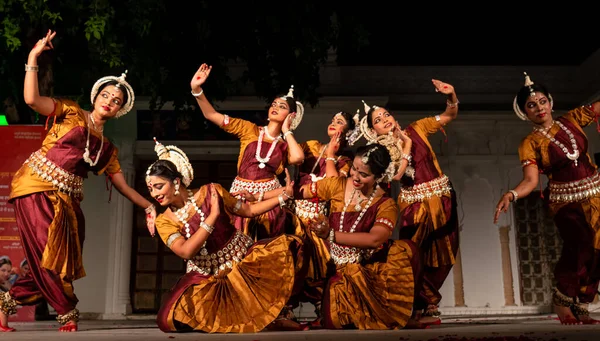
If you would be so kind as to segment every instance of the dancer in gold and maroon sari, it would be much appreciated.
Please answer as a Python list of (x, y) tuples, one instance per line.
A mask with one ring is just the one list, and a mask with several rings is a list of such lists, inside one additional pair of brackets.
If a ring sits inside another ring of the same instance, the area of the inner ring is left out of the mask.
[[(446, 111), (434, 117), (427, 117), (412, 123), (402, 131), (394, 118), (385, 108), (377, 106), (368, 107), (365, 103), (366, 121), (367, 126), (363, 130), (364, 137), (372, 143), (380, 139), (402, 139), (405, 134), (411, 142), (410, 152), (396, 150), (396, 154), (401, 154), (400, 158), (408, 161), (408, 166), (404, 161), (399, 168), (403, 171), (394, 179), (400, 179), (401, 186), (398, 202), (401, 219), (399, 239), (411, 239), (419, 246), (424, 256), (424, 278), (415, 303), (415, 318), (426, 325), (441, 323), (438, 307), (441, 298), (440, 289), (454, 264), (459, 244), (456, 195), (448, 177), (443, 173), (427, 137), (440, 130), (458, 116), (458, 101), (452, 85), (436, 80), (431, 80), (437, 91), (447, 96)], [(390, 147), (397, 145), (392, 143)]]
[(132, 108), (134, 100), (133, 90), (125, 80), (125, 73), (120, 77), (102, 77), (92, 88), (91, 99), (93, 106), (92, 112), (83, 111), (75, 102), (40, 96), (37, 83), (37, 58), (41, 52), (51, 48), (51, 41), (55, 34), (49, 31), (45, 38), (41, 39), (30, 53), (24, 84), (25, 102), (37, 112), (54, 118), (54, 124), (46, 136), (40, 149), (33, 153), (15, 175), (12, 181), (9, 202), (15, 206), (16, 221), (23, 247), (31, 272), (31, 276), (21, 277), (8, 292), (0, 295), (0, 331), (8, 331), (12, 329), (7, 327), (7, 316), (15, 312), (16, 305), (33, 305), (44, 299), (57, 311), (61, 331), (76, 331), (79, 313), (76, 307), (78, 300), (74, 293), (73, 282), (85, 276), (82, 260), (82, 251), (85, 233), (85, 220), (79, 204), (83, 199), (83, 182), (89, 172), (107, 175), (120, 193), (139, 206), (148, 209), (150, 233), (154, 233), (153, 219), (155, 215), (154, 206), (127, 184), (120, 168), (117, 149), (103, 134), (104, 123), (111, 118), (123, 116)]
[(193, 330), (213, 333), (232, 333), (259, 332), (265, 328), (298, 330), (302, 328), (298, 323), (285, 319), (288, 299), (301, 288), (302, 276), (306, 268), (302, 256), (302, 242), (299, 237), (284, 235), (256, 242), (233, 226), (230, 219), (231, 214), (252, 217), (290, 201), (293, 190), (288, 174), (286, 187), (279, 190), (280, 195), (250, 206), (235, 198), (218, 184), (203, 185), (197, 192), (187, 189), (193, 178), (193, 171), (184, 153), (176, 147), (157, 144), (156, 148), (160, 159), (151, 165), (147, 172), (146, 182), (151, 196), (168, 209), (156, 219), (156, 227), (164, 243), (177, 255), (187, 261), (187, 272), (171, 290), (162, 304), (157, 317), (159, 328), (165, 332), (189, 331)]
[[(217, 112), (209, 102), (201, 88), (211, 71), (211, 67), (203, 63), (191, 80), (192, 93), (196, 98), (197, 102), (205, 118), (240, 139), (240, 152), (238, 160), (238, 173), (229, 192), (236, 193), (245, 190), (253, 194), (259, 194), (282, 187), (277, 177), (281, 174), (288, 164), (301, 164), (305, 155), (293, 136), (293, 131), (300, 122), (303, 112), (303, 106), (294, 100), (292, 90), (287, 95), (276, 98), (272, 103), (268, 112), (269, 122), (267, 126), (259, 127), (255, 124), (242, 119), (230, 117)], [(236, 227), (256, 240), (278, 236), (285, 233), (294, 234), (301, 234), (299, 224), (294, 222), (293, 216), (277, 207), (255, 218), (236, 218)]]
[(600, 101), (573, 109), (556, 119), (552, 117), (553, 98), (543, 84), (535, 84), (526, 75), (525, 84), (516, 95), (513, 105), (514, 112), (523, 120), (532, 121), (534, 130), (524, 138), (519, 147), (519, 155), (523, 170), (523, 180), (499, 200), (494, 218), (496, 223), (501, 212), (507, 212), (511, 202), (528, 195), (538, 186), (540, 173), (545, 173), (549, 180), (547, 197), (550, 213), (563, 240), (562, 252), (554, 271), (556, 283), (553, 294), (554, 308), (562, 324), (599, 324), (600, 321), (590, 318), (587, 306), (596, 296), (600, 279), (600, 176), (588, 153), (588, 140), (582, 128), (594, 122), (600, 114)]
[(421, 273), (418, 250), (415, 244), (409, 240), (393, 240), (389, 239), (398, 217), (398, 210), (394, 200), (386, 195), (384, 191), (378, 188), (378, 184), (389, 182), (393, 178), (395, 169), (387, 149), (383, 146), (375, 144), (358, 148), (349, 177), (330, 177), (303, 186), (298, 194), (307, 199), (315, 197), (330, 202), (330, 214), (326, 220), (313, 224), (314, 231), (329, 244), (334, 271), (329, 274), (323, 300), (323, 326), (332, 329), (350, 328), (367, 329), (395, 329), (405, 327), (409, 321), (413, 307), (415, 292), (415, 281), (419, 279)]

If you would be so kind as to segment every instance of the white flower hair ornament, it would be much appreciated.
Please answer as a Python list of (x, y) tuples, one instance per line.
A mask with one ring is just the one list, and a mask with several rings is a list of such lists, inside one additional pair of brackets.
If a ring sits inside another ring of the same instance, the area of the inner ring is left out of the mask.
[[(301, 102), (297, 101), (295, 101), (296, 105), (296, 111), (295, 116), (291, 123), (290, 128), (291, 130), (295, 130), (298, 127), (302, 120), (304, 112), (304, 107)], [(292, 84), (287, 95), (280, 98), (286, 100), (289, 98), (294, 99), (294, 87)]]
[(123, 103), (116, 115), (116, 119), (128, 113), (133, 107), (135, 100), (135, 95), (133, 89), (130, 85), (125, 79), (126, 78), (127, 70), (118, 77), (114, 76), (106, 76), (101, 78), (96, 81), (91, 90), (90, 97), (92, 105), (93, 105), (99, 90), (104, 84), (110, 81), (114, 81), (118, 82), (115, 86), (120, 90), (124, 88), (127, 94), (127, 101)]
[[(154, 138), (156, 143), (154, 149), (157, 154), (159, 160), (167, 160), (171, 162), (176, 166), (177, 170), (182, 176), (182, 180), (183, 184), (187, 187), (190, 185), (194, 178), (194, 174), (192, 166), (186, 154), (182, 150), (175, 146), (171, 145), (165, 146), (159, 142)], [(147, 169), (146, 175), (149, 176), (151, 169), (154, 163)]]

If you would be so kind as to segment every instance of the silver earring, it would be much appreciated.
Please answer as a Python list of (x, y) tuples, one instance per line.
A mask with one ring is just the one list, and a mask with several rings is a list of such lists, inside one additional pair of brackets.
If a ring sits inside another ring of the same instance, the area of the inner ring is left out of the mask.
[(174, 195), (177, 196), (180, 194), (179, 189), (179, 184), (177, 181), (175, 184), (175, 191)]

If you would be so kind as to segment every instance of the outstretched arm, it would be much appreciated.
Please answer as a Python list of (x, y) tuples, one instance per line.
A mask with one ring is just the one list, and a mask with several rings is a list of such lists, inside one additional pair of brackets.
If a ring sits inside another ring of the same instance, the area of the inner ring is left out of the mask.
[(134, 189), (129, 186), (126, 181), (122, 172), (118, 172), (111, 175), (110, 178), (117, 191), (133, 203), (138, 206), (144, 208), (146, 213), (147, 227), (151, 235), (154, 236), (155, 230), (154, 220), (156, 217), (156, 211), (155, 206), (141, 195)]
[(192, 95), (196, 98), (197, 103), (205, 118), (220, 127), (223, 125), (224, 119), (224, 115), (216, 111), (204, 94), (204, 91), (201, 87), (205, 82), (209, 75), (212, 68), (212, 66), (210, 66), (205, 63), (203, 63), (194, 75), (190, 83)]
[(528, 195), (535, 189), (538, 184), (539, 180), (539, 173), (537, 165), (533, 164), (529, 164), (523, 168), (523, 178), (521, 182), (513, 189), (504, 194), (497, 204), (496, 209), (494, 216), (494, 223), (497, 223), (500, 213), (507, 213), (510, 203), (520, 198), (526, 197)]
[(42, 52), (53, 48), (52, 41), (56, 34), (49, 29), (46, 36), (39, 40), (29, 53), (28, 61), (25, 67), (24, 92), (24, 100), (27, 105), (37, 112), (46, 116), (52, 114), (54, 111), (54, 102), (52, 98), (44, 96), (40, 96), (38, 82), (38, 73), (39, 67), (37, 61)]
[(446, 110), (439, 115), (440, 119), (440, 122), (443, 126), (446, 125), (456, 118), (458, 113), (458, 106), (459, 102), (457, 97), (453, 86), (435, 79), (432, 79), (432, 82), (435, 87), (437, 92), (447, 95)]

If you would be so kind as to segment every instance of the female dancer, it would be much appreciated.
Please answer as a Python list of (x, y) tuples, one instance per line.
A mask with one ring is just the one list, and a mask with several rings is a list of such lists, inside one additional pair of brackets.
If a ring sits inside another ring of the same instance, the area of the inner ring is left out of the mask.
[(15, 207), (16, 220), (24, 250), (31, 270), (31, 276), (20, 278), (7, 293), (0, 296), (0, 331), (13, 331), (7, 325), (7, 316), (16, 312), (16, 305), (34, 305), (43, 298), (57, 311), (61, 331), (76, 331), (80, 312), (75, 308), (78, 300), (74, 293), (73, 281), (85, 276), (82, 260), (82, 249), (84, 240), (85, 220), (79, 204), (83, 198), (83, 182), (90, 171), (96, 174), (107, 174), (119, 192), (137, 205), (146, 209), (149, 231), (154, 234), (153, 220), (156, 213), (153, 205), (128, 185), (119, 165), (117, 148), (103, 135), (104, 124), (110, 119), (124, 115), (133, 108), (134, 98), (133, 88), (125, 81), (125, 73), (118, 77), (110, 76), (99, 79), (92, 88), (91, 97), (93, 108), (91, 112), (84, 111), (74, 101), (39, 96), (37, 74), (38, 69), (37, 58), (42, 52), (51, 49), (55, 32), (48, 31), (47, 35), (34, 46), (29, 55), (28, 63), (25, 67), (24, 95), (26, 103), (39, 114), (54, 117), (54, 123), (43, 142), (42, 147), (28, 158), (13, 178), (9, 200)]
[(588, 152), (588, 140), (582, 128), (592, 123), (600, 113), (600, 101), (573, 109), (556, 119), (552, 117), (553, 98), (543, 84), (534, 84), (525, 73), (525, 83), (514, 99), (513, 108), (518, 117), (533, 124), (533, 131), (523, 139), (519, 147), (519, 155), (523, 171), (523, 179), (516, 187), (504, 194), (498, 203), (494, 218), (496, 223), (500, 213), (509, 211), (510, 203), (527, 196), (535, 189), (539, 182), (539, 173), (545, 173), (549, 179), (548, 187), (549, 191), (548, 201), (551, 214), (563, 240), (562, 252), (554, 272), (556, 283), (553, 294), (554, 308), (562, 324), (598, 324), (600, 321), (591, 318), (587, 307), (597, 293), (600, 277), (600, 176)]
[[(287, 95), (276, 98), (272, 103), (268, 113), (269, 122), (267, 126), (259, 127), (248, 121), (219, 113), (212, 106), (201, 88), (209, 76), (212, 67), (206, 64), (202, 64), (190, 82), (192, 92), (205, 118), (228, 132), (237, 136), (240, 140), (240, 154), (238, 160), (238, 173), (229, 191), (233, 193), (245, 190), (253, 194), (259, 194), (282, 187), (277, 177), (282, 172), (288, 164), (300, 164), (304, 159), (304, 154), (301, 148), (293, 136), (293, 131), (301, 121), (303, 113), (303, 105), (293, 99), (293, 87)], [(285, 212), (276, 206), (275, 208), (257, 217), (236, 219), (236, 227), (256, 240), (278, 236), (284, 233), (299, 233), (297, 224), (292, 223)]]
[(163, 241), (174, 253), (187, 261), (187, 272), (169, 293), (158, 314), (158, 324), (161, 330), (169, 332), (194, 330), (208, 332), (228, 333), (257, 332), (268, 326), (274, 329), (293, 326), (300, 330), (299, 324), (284, 319), (287, 302), (302, 281), (301, 273), (303, 269), (299, 237), (283, 235), (267, 240), (256, 242), (233, 226), (229, 215), (256, 216), (277, 206), (284, 206), (290, 200), (293, 189), (288, 174), (286, 187), (279, 190), (280, 194), (276, 197), (251, 205), (239, 201), (217, 184), (205, 185), (194, 191), (187, 188), (193, 179), (193, 170), (185, 153), (176, 147), (157, 144), (155, 148), (160, 159), (148, 168), (146, 180), (151, 196), (168, 209), (156, 218), (156, 227)]
[(415, 318), (425, 325), (440, 323), (438, 307), (441, 297), (439, 290), (447, 277), (454, 263), (459, 244), (456, 195), (447, 176), (443, 174), (433, 150), (428, 140), (428, 136), (440, 130), (457, 117), (459, 103), (452, 85), (434, 79), (432, 82), (437, 91), (447, 96), (446, 111), (434, 117), (427, 117), (412, 123), (402, 132), (399, 125), (390, 113), (384, 107), (364, 105), (367, 117), (360, 126), (365, 137), (370, 144), (378, 141), (385, 144), (393, 151), (395, 143), (389, 144), (406, 134), (411, 140), (410, 154), (404, 146), (402, 151), (396, 151), (404, 161), (401, 165), (406, 168), (400, 177), (401, 189), (398, 200), (401, 216), (400, 239), (410, 239), (416, 243), (424, 254), (424, 273), (423, 284), (415, 304)]
[(379, 185), (391, 181), (394, 175), (395, 169), (388, 151), (384, 146), (376, 144), (358, 148), (348, 177), (328, 177), (313, 183), (304, 185), (298, 192), (305, 199), (316, 198), (331, 203), (329, 218), (313, 225), (316, 233), (328, 241), (332, 260), (335, 264), (335, 271), (329, 279), (324, 292), (323, 305), (323, 323), (326, 328), (391, 329), (402, 328), (408, 324), (414, 301), (415, 280), (419, 278), (420, 270), (416, 245), (409, 240), (390, 240), (398, 215), (398, 209), (393, 199), (386, 196), (384, 191), (378, 189)]

